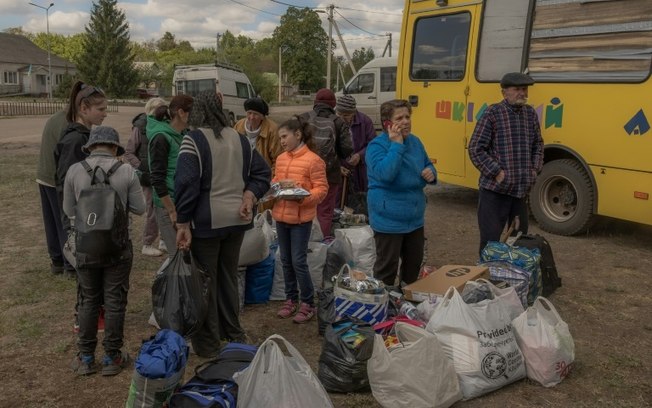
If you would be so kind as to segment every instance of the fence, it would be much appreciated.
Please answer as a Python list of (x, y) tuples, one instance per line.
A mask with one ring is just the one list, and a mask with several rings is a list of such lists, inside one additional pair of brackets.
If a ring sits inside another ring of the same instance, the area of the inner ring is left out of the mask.
[[(51, 115), (58, 111), (67, 109), (68, 103), (61, 101), (44, 102), (30, 101), (0, 101), (0, 117), (17, 116)], [(114, 101), (108, 103), (107, 112), (118, 112), (118, 103)]]

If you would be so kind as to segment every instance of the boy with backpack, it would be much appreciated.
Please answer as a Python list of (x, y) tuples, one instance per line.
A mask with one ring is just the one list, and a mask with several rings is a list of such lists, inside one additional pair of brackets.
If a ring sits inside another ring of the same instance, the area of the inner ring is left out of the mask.
[(342, 170), (341, 162), (347, 160), (353, 152), (352, 138), (349, 126), (344, 120), (335, 114), (336, 99), (335, 95), (330, 89), (322, 88), (316, 94), (313, 109), (301, 115), (302, 119), (311, 124), (313, 137), (317, 153), (326, 164), (326, 171), (329, 188), (327, 195), (317, 207), (317, 217), (324, 237), (332, 236), (332, 220), (337, 198), (342, 182), (342, 171), (348, 172), (347, 168)]
[(89, 140), (81, 149), (90, 155), (84, 160), (71, 166), (64, 179), (63, 210), (70, 220), (76, 248), (75, 258), (80, 290), (78, 352), (72, 363), (73, 370), (79, 375), (89, 375), (98, 371), (95, 361), (95, 350), (97, 343), (97, 320), (103, 296), (105, 312), (105, 332), (103, 342), (105, 353), (102, 362), (101, 374), (106, 376), (118, 374), (127, 364), (129, 359), (127, 353), (122, 351), (125, 312), (133, 254), (131, 241), (129, 237), (129, 212), (139, 215), (143, 214), (146, 208), (140, 183), (133, 168), (117, 160), (116, 156), (124, 154), (124, 149), (119, 143), (119, 135), (115, 129), (105, 126), (97, 126), (90, 133)]

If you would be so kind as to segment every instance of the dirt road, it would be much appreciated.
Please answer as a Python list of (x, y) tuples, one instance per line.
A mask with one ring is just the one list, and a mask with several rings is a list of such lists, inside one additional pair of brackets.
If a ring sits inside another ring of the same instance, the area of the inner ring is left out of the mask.
[[(546, 389), (528, 381), (521, 381), (485, 396), (454, 406), (481, 408), (528, 407), (652, 407), (652, 319), (650, 312), (652, 305), (652, 227), (601, 218), (586, 235), (575, 237), (546, 236), (551, 243), (563, 285), (550, 298), (570, 328), (576, 347), (576, 363), (569, 377), (557, 387)], [(49, 274), (37, 191), (34, 181), (35, 165), (44, 117), (0, 119), (0, 219), (3, 231), (0, 235), (0, 260), (3, 266), (0, 288), (0, 376), (0, 406), (51, 407), (124, 406), (131, 378), (130, 371), (109, 379), (95, 376), (79, 380), (69, 371), (68, 364), (76, 348), (71, 329), (76, 284)], [(426, 234), (428, 241), (427, 261), (430, 265), (473, 264), (477, 261), (478, 232), (475, 212), (478, 192), (469, 189), (441, 185), (427, 189)], [(265, 305), (247, 305), (242, 313), (243, 324), (252, 340), (259, 343), (272, 333), (279, 333), (295, 345), (316, 371), (322, 340), (318, 335), (315, 320), (301, 327), (275, 317), (278, 301)], [(125, 332), (127, 350), (135, 356), (142, 341), (155, 332), (146, 322), (151, 310), (151, 281), (162, 260), (142, 257), (136, 250), (132, 272)], [(119, 113), (110, 115), (104, 124), (116, 127), (125, 141), (129, 134), (131, 120), (141, 109), (121, 107)], [(370, 393), (354, 395), (331, 395), (336, 407), (378, 407)], [(281, 120), (310, 108), (304, 106), (272, 110), (273, 118)], [(194, 356), (187, 365), (186, 380), (190, 377), (197, 361)], [(136, 218), (134, 236), (139, 238), (143, 219)], [(535, 225), (531, 232), (542, 233)], [(141, 243), (135, 238), (135, 249)]]

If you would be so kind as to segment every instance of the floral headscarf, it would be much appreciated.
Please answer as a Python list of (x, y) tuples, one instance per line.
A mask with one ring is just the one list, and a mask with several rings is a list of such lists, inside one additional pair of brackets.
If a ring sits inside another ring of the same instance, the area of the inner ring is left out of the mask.
[(214, 131), (215, 137), (219, 138), (223, 128), (229, 126), (229, 122), (222, 109), (222, 102), (215, 91), (206, 90), (199, 93), (194, 99), (193, 106), (188, 121), (189, 126), (193, 128), (198, 128), (203, 127), (210, 128)]

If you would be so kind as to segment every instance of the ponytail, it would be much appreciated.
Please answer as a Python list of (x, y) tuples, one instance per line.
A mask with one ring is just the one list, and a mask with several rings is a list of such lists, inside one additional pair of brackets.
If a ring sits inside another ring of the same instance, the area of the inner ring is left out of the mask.
[(88, 85), (81, 81), (77, 81), (73, 85), (70, 93), (66, 116), (67, 121), (71, 123), (76, 122), (79, 116), (79, 112), (81, 105), (90, 106), (98, 105), (106, 100), (106, 95), (101, 89), (94, 86)]
[(301, 116), (295, 114), (295, 116), (279, 125), (279, 129), (284, 127), (292, 132), (299, 130), (302, 135), (301, 141), (306, 144), (311, 151), (317, 153), (316, 148), (313, 137), (313, 127), (308, 120)]

